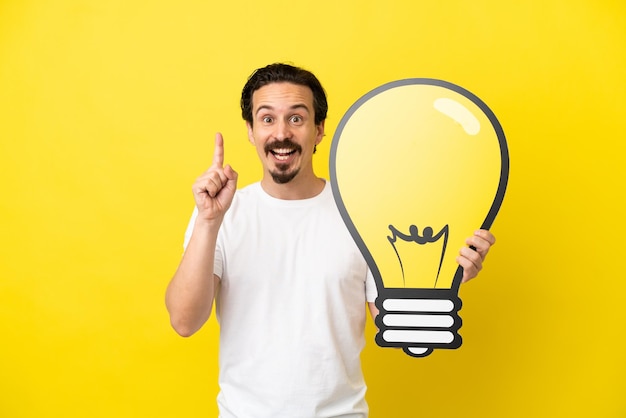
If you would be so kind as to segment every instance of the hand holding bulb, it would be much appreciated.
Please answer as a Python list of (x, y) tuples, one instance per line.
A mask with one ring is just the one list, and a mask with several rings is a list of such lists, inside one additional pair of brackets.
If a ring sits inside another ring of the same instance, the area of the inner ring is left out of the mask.
[(488, 230), (481, 229), (476, 231), (473, 235), (466, 240), (467, 247), (462, 247), (456, 260), (459, 265), (463, 268), (463, 274), (461, 282), (464, 283), (476, 277), (482, 268), (485, 259), (492, 245), (494, 245), (496, 241), (495, 236)]

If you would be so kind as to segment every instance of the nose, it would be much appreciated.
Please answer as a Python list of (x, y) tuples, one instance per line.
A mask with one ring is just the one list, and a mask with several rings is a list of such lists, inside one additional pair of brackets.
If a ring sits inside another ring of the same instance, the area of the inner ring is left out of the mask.
[(283, 120), (279, 120), (275, 125), (275, 130), (274, 135), (276, 140), (281, 141), (290, 138), (290, 127), (288, 122)]

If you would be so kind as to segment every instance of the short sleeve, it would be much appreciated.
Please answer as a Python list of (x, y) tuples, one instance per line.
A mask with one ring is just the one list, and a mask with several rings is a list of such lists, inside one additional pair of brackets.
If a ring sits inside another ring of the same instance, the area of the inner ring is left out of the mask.
[(378, 295), (378, 294), (374, 278), (372, 273), (370, 269), (368, 268), (365, 287), (366, 297), (366, 301), (369, 302), (374, 302)]

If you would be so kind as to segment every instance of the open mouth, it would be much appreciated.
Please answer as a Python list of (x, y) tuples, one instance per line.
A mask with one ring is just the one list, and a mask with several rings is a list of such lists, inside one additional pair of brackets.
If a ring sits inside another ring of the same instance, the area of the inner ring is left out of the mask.
[(269, 143), (265, 145), (265, 152), (272, 155), (276, 160), (281, 162), (285, 162), (289, 161), (291, 157), (297, 153), (302, 152), (302, 147), (298, 144), (288, 139), (277, 142)]
[(270, 152), (276, 159), (280, 161), (284, 161), (288, 160), (291, 156), (297, 152), (295, 149), (292, 149), (280, 148), (278, 149), (270, 150)]

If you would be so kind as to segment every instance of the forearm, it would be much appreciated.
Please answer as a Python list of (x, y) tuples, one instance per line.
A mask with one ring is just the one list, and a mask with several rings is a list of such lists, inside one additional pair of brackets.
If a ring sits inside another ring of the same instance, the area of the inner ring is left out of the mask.
[(166, 304), (170, 317), (170, 321), (174, 329), (182, 336), (190, 336), (200, 329), (210, 316), (217, 287), (217, 281), (214, 277), (213, 271), (217, 234), (219, 226), (213, 226), (201, 223), (197, 223), (178, 268), (166, 291)]

